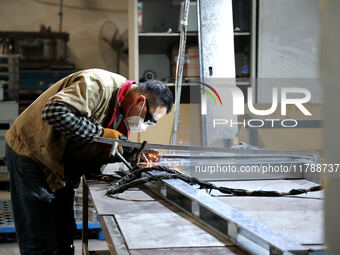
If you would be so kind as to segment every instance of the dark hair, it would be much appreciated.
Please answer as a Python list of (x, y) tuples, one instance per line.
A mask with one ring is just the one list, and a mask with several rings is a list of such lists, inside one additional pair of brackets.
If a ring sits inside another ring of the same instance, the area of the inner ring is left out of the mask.
[(151, 105), (155, 107), (162, 106), (166, 107), (167, 109), (167, 114), (171, 111), (173, 103), (173, 95), (168, 86), (166, 85), (162, 82), (158, 80), (148, 80), (148, 81), (141, 83), (138, 84), (139, 93), (148, 95), (148, 100)]

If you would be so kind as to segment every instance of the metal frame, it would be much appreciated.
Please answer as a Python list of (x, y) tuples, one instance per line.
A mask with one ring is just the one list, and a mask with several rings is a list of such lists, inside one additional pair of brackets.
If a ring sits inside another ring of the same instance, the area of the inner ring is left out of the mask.
[[(121, 233), (115, 219), (113, 215), (98, 215), (99, 221), (105, 236), (106, 241), (108, 245), (109, 250), (109, 254), (114, 255), (128, 255), (129, 253), (124, 238)], [(82, 193), (83, 203), (82, 208), (83, 212), (82, 221), (83, 226), (82, 231), (82, 255), (97, 254), (90, 251), (88, 245), (88, 202), (89, 188), (86, 179), (83, 175), (82, 180)]]
[[(312, 250), (297, 243), (276, 232), (264, 225), (252, 219), (241, 212), (233, 208), (210, 196), (204, 191), (199, 190), (180, 180), (173, 179), (171, 180), (163, 180), (161, 185), (153, 184), (145, 184), (149, 189), (184, 211), (214, 231), (227, 237), (236, 243), (241, 247), (254, 254), (268, 254), (272, 255), (281, 254), (327, 254), (326, 250)], [(158, 173), (149, 173), (153, 175)]]
[[(148, 183), (144, 185), (157, 195), (163, 198), (183, 211), (210, 229), (217, 235), (221, 235), (236, 243), (237, 245), (253, 254), (268, 254), (272, 255), (283, 254), (304, 254), (308, 255), (317, 254), (327, 254), (323, 246), (319, 246), (311, 250), (310, 247), (305, 247), (275, 231), (261, 223), (247, 216), (243, 213), (222, 202), (206, 193), (206, 191), (198, 189), (178, 179), (170, 179), (154, 183)], [(226, 160), (230, 159), (239, 162), (247, 158), (252, 162), (260, 161), (267, 157), (285, 163), (294, 161), (318, 162), (318, 155), (312, 152), (292, 152), (261, 150), (237, 150), (237, 152), (231, 153), (223, 153)], [(114, 216), (100, 215), (100, 220), (110, 250), (110, 254), (127, 254), (128, 249), (125, 241), (120, 231)], [(88, 254), (87, 237), (87, 205), (88, 189), (85, 178), (83, 178), (83, 211), (84, 215), (83, 220), (83, 254)], [(220, 155), (213, 157), (208, 157), (214, 162), (222, 156)], [(194, 160), (205, 158), (201, 155), (197, 155)], [(156, 175), (160, 172), (150, 172), (146, 175)], [(170, 156), (176, 157), (175, 153), (170, 155)]]
[(106, 241), (108, 245), (110, 254), (113, 255), (129, 255), (128, 249), (114, 217), (114, 216), (110, 215), (106, 216), (107, 215), (102, 215), (98, 217), (100, 218), (99, 219), (105, 235)]

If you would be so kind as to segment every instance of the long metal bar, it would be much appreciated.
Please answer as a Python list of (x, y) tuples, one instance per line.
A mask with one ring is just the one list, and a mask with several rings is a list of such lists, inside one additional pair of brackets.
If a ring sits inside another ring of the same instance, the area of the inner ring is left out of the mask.
[[(202, 40), (201, 21), (200, 0), (197, 0), (197, 15), (198, 33), (198, 37), (199, 57), (200, 79), (200, 82), (203, 83), (204, 81), (204, 66), (202, 50)], [(202, 91), (201, 92), (201, 105), (200, 109), (201, 113), (201, 138), (202, 146), (206, 146), (207, 145), (206, 130), (206, 98), (204, 93), (206, 92)]]
[[(219, 156), (223, 157), (227, 157), (231, 156), (236, 157), (242, 157), (246, 156), (253, 157), (258, 157), (261, 155), (265, 156), (286, 157), (294, 157), (292, 158), (301, 157), (310, 157), (315, 161), (319, 161), (319, 156), (316, 152), (312, 151), (279, 151), (259, 149), (259, 150), (232, 149), (228, 148), (205, 147), (195, 146), (185, 146), (175, 145), (153, 144), (146, 144), (144, 150), (148, 150), (153, 149), (160, 150), (181, 151), (192, 152), (191, 156), (195, 156), (194, 152), (205, 152), (224, 153)], [(107, 144), (113, 144), (117, 142), (120, 146), (124, 146), (134, 148), (141, 148), (142, 143), (121, 140), (117, 140), (109, 138), (98, 137), (94, 137), (92, 141)]]
[(109, 251), (111, 255), (126, 255), (130, 254), (123, 236), (114, 218), (114, 216), (110, 215), (100, 215), (99, 218), (106, 240), (107, 244), (108, 242)]
[(178, 125), (178, 121), (180, 102), (181, 95), (182, 81), (183, 69), (184, 63), (185, 51), (187, 32), (188, 17), (190, 2), (190, 0), (185, 0), (185, 1), (181, 23), (181, 34), (179, 48), (178, 59), (176, 69), (176, 73), (175, 88), (177, 89), (175, 105), (175, 111), (173, 127), (172, 138), (172, 144), (176, 144)]
[(257, 4), (258, 0), (252, 0), (251, 5), (251, 42), (250, 59), (251, 63), (250, 64), (250, 83), (255, 95), (255, 101), (257, 104), (257, 84), (256, 80), (257, 76)]

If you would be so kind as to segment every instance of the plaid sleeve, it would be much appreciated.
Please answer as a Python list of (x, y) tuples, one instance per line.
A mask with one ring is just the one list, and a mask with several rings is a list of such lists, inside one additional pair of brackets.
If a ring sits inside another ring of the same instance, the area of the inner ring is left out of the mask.
[(89, 142), (95, 136), (102, 132), (102, 126), (89, 120), (89, 119), (83, 116), (79, 116), (75, 114), (70, 110), (66, 104), (56, 101), (47, 104), (42, 112), (42, 119), (47, 123), (63, 133), (68, 137), (76, 140), (82, 142)]

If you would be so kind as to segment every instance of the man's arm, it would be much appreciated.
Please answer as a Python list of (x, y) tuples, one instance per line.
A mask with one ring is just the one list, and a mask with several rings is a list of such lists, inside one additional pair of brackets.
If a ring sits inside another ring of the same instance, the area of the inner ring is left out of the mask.
[(42, 112), (42, 119), (47, 123), (52, 126), (59, 131), (63, 132), (66, 136), (72, 139), (85, 143), (90, 142), (93, 137), (97, 135), (101, 135), (103, 129), (101, 125), (97, 123), (92, 122), (87, 118), (83, 116), (79, 116), (73, 113), (66, 104), (57, 101), (53, 101), (46, 105)]

